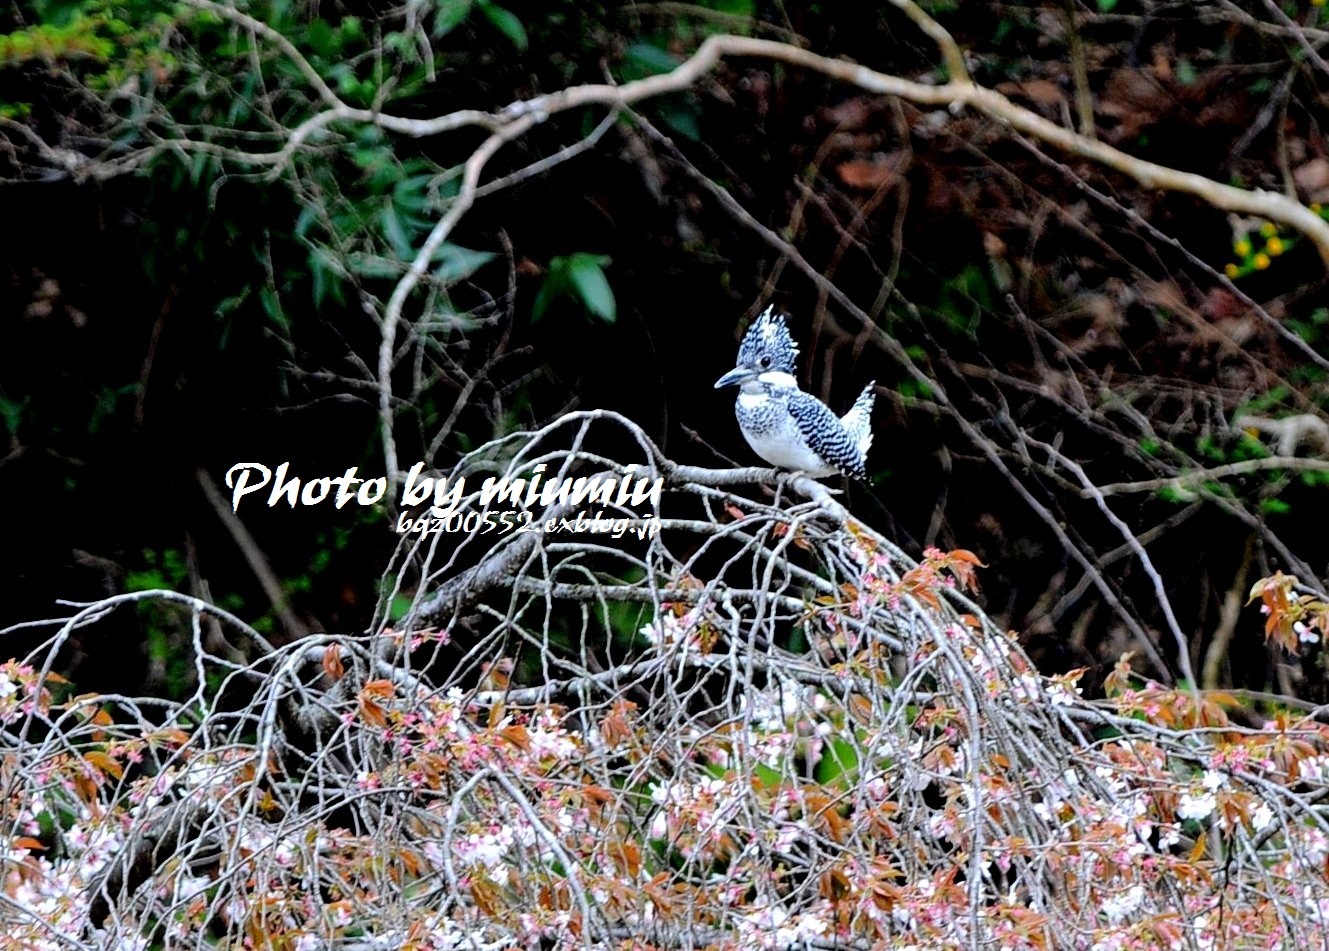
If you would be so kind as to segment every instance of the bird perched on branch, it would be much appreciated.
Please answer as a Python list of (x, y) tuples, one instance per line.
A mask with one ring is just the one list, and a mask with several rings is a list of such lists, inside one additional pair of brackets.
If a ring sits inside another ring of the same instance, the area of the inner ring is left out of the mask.
[(751, 324), (740, 346), (736, 367), (723, 375), (715, 384), (716, 388), (736, 384), (740, 386), (735, 412), (743, 435), (756, 454), (776, 466), (802, 472), (816, 479), (838, 472), (859, 479), (866, 478), (865, 459), (873, 438), (870, 418), (875, 396), (874, 382), (869, 383), (848, 412), (839, 419), (821, 400), (800, 390), (793, 372), (798, 351), (782, 316), (769, 307)]

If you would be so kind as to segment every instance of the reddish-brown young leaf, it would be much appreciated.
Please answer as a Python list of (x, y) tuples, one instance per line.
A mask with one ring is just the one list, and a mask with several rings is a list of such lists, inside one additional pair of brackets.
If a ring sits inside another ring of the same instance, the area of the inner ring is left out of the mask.
[(634, 716), (636, 711), (636, 704), (630, 701), (620, 699), (614, 704), (601, 722), (601, 734), (606, 744), (610, 747), (615, 747), (631, 738), (633, 734), (630, 718)]
[(979, 567), (986, 567), (973, 552), (963, 549), (956, 549), (948, 553), (945, 559), (947, 566), (963, 589), (970, 591), (978, 591), (977, 578), (975, 569)]
[(123, 768), (120, 763), (104, 751), (92, 750), (84, 753), (84, 759), (100, 771), (119, 780), (123, 775)]
[(384, 728), (387, 724), (387, 717), (385, 709), (373, 699), (373, 696), (366, 691), (362, 691), (359, 696), (358, 703), (360, 715), (363, 720), (370, 725), (379, 728)]
[(1197, 837), (1197, 841), (1187, 857), (1190, 864), (1195, 865), (1199, 863), (1203, 858), (1206, 850), (1206, 845), (1207, 837), (1202, 834)]
[(607, 848), (610, 856), (620, 874), (630, 881), (635, 881), (639, 876), (642, 864), (642, 855), (639, 846), (633, 841), (616, 839), (608, 843)]
[(523, 724), (512, 724), (505, 727), (500, 731), (500, 735), (510, 743), (525, 752), (531, 748), (530, 733)]

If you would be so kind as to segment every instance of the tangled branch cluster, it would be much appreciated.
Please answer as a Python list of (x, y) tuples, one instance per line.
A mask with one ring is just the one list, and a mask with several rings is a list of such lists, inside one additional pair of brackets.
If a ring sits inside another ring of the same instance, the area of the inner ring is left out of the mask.
[[(664, 485), (650, 512), (606, 505), (605, 518), (660, 520), (656, 536), (523, 533), (406, 539), (395, 575), (416, 591), (407, 617), (365, 636), (317, 635), (277, 648), (218, 607), (169, 591), (120, 596), (80, 608), (38, 652), (0, 667), (1, 812), (6, 843), (0, 911), (8, 935), (33, 948), (133, 947), (452, 948), (896, 947), (1147, 948), (1314, 947), (1329, 941), (1329, 833), (1321, 804), (1329, 767), (1329, 731), (1309, 718), (1282, 717), (1252, 729), (1228, 722), (1221, 697), (1177, 692), (1137, 680), (1124, 662), (1109, 680), (1110, 702), (1091, 704), (1077, 695), (1076, 674), (1045, 679), (966, 596), (978, 566), (972, 554), (931, 550), (916, 564), (812, 482), (756, 470), (711, 471), (672, 464), (627, 420), (595, 411), (473, 452), (450, 477), (492, 468), (517, 479), (541, 462), (561, 475), (625, 473), (624, 459)], [(186, 612), (193, 625), (197, 691), (183, 702), (75, 694), (50, 668), (66, 639), (131, 603)], [(245, 640), (223, 656), (206, 648), (203, 627), (214, 620)], [(616, 461), (594, 450), (601, 443), (635, 446)], [(537, 502), (537, 524), (560, 513)], [(474, 491), (459, 510), (483, 505)]]

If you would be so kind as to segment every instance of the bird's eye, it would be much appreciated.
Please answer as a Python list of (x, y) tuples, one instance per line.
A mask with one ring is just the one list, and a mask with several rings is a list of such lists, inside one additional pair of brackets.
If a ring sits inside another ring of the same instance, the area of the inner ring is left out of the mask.
[(764, 356), (759, 359), (759, 365), (764, 369), (769, 367), (771, 363), (771, 358), (768, 356)]

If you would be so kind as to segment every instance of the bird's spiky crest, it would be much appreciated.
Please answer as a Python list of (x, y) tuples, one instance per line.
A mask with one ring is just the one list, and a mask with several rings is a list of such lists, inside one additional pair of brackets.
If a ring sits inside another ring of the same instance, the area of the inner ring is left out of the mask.
[[(745, 334), (739, 350), (739, 365), (792, 373), (799, 351), (786, 325), (785, 316), (775, 313), (773, 306), (769, 306), (752, 323)], [(768, 365), (763, 366), (761, 362), (762, 356), (769, 359)]]

